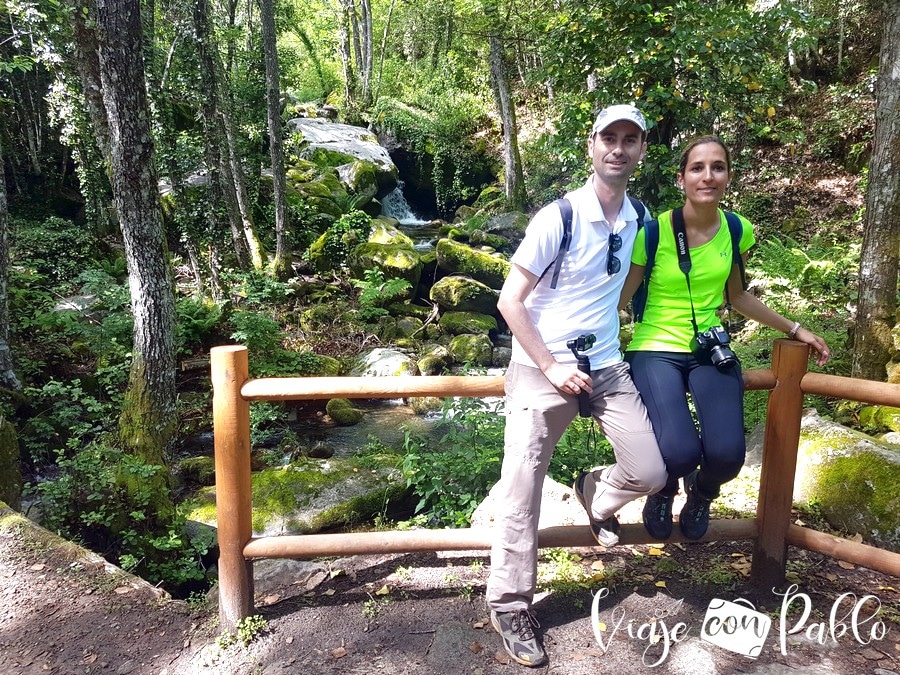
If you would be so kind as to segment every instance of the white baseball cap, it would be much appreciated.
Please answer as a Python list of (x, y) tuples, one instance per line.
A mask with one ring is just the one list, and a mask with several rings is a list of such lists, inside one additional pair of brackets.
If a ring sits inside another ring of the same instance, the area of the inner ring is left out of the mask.
[(646, 122), (644, 116), (635, 106), (628, 104), (619, 104), (606, 107), (600, 111), (594, 123), (591, 134), (592, 136), (597, 133), (602, 131), (612, 124), (619, 121), (628, 121), (638, 126), (642, 132), (646, 132), (647, 128)]

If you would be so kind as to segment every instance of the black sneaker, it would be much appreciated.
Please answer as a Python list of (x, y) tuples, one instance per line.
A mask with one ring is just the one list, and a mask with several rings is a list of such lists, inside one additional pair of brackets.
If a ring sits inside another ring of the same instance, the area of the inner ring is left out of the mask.
[(535, 634), (533, 629), (541, 627), (531, 610), (523, 609), (509, 612), (503, 612), (491, 611), (491, 623), (501, 638), (506, 652), (518, 663), (526, 666), (533, 667), (541, 666), (547, 661), (547, 657), (541, 644)]
[(617, 545), (619, 541), (620, 524), (615, 515), (613, 515), (602, 521), (598, 521), (594, 519), (590, 508), (583, 492), (585, 479), (589, 472), (581, 472), (573, 484), (573, 490), (579, 502), (586, 511), (589, 519), (592, 533), (598, 543), (608, 548)]
[(672, 511), (674, 496), (666, 496), (658, 493), (647, 496), (642, 514), (645, 528), (652, 537), (659, 540), (666, 540), (671, 536), (673, 529), (673, 515)]
[(696, 482), (698, 472), (694, 471), (684, 479), (687, 500), (680, 514), (680, 528), (686, 538), (694, 540), (702, 538), (706, 534), (709, 524), (709, 512), (712, 500), (704, 498), (699, 494)]

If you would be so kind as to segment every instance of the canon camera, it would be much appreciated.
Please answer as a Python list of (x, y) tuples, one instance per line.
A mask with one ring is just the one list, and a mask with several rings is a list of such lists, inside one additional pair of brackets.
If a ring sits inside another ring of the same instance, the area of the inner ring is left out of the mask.
[(712, 363), (721, 370), (729, 369), (738, 364), (738, 359), (732, 350), (727, 346), (730, 342), (730, 336), (722, 326), (714, 326), (704, 332), (698, 332), (695, 337), (696, 347), (695, 351), (708, 354)]

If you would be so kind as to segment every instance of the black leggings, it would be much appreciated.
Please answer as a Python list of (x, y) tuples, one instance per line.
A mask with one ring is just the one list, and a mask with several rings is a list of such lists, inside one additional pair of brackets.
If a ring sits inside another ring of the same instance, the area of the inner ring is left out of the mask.
[[(718, 496), (720, 486), (737, 476), (743, 466), (746, 449), (743, 422), (743, 382), (739, 364), (724, 371), (709, 363), (700, 361), (691, 353), (636, 351), (626, 353), (625, 358), (631, 367), (631, 374), (645, 404), (667, 468), (668, 482), (659, 494), (674, 497), (678, 488), (678, 479), (687, 475), (699, 466), (698, 482), (699, 494), (711, 499)], [(691, 397), (699, 426), (699, 432), (688, 405), (687, 392)]]

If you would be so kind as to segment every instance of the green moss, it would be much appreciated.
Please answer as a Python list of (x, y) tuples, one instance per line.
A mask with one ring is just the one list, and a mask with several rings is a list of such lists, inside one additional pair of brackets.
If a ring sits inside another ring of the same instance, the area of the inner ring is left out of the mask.
[(359, 423), (362, 419), (363, 415), (362, 411), (354, 407), (349, 399), (341, 398), (335, 398), (328, 401), (326, 405), (326, 413), (340, 426), (352, 426)]
[(448, 334), (455, 335), (485, 333), (498, 330), (498, 325), (496, 319), (492, 316), (475, 312), (446, 312), (440, 317), (439, 324)]
[(486, 284), (490, 287), (496, 289), (501, 287), (510, 269), (510, 263), (503, 259), (474, 249), (466, 245), (445, 238), (440, 240), (436, 247), (437, 260), (441, 267), (452, 272), (465, 274)]

